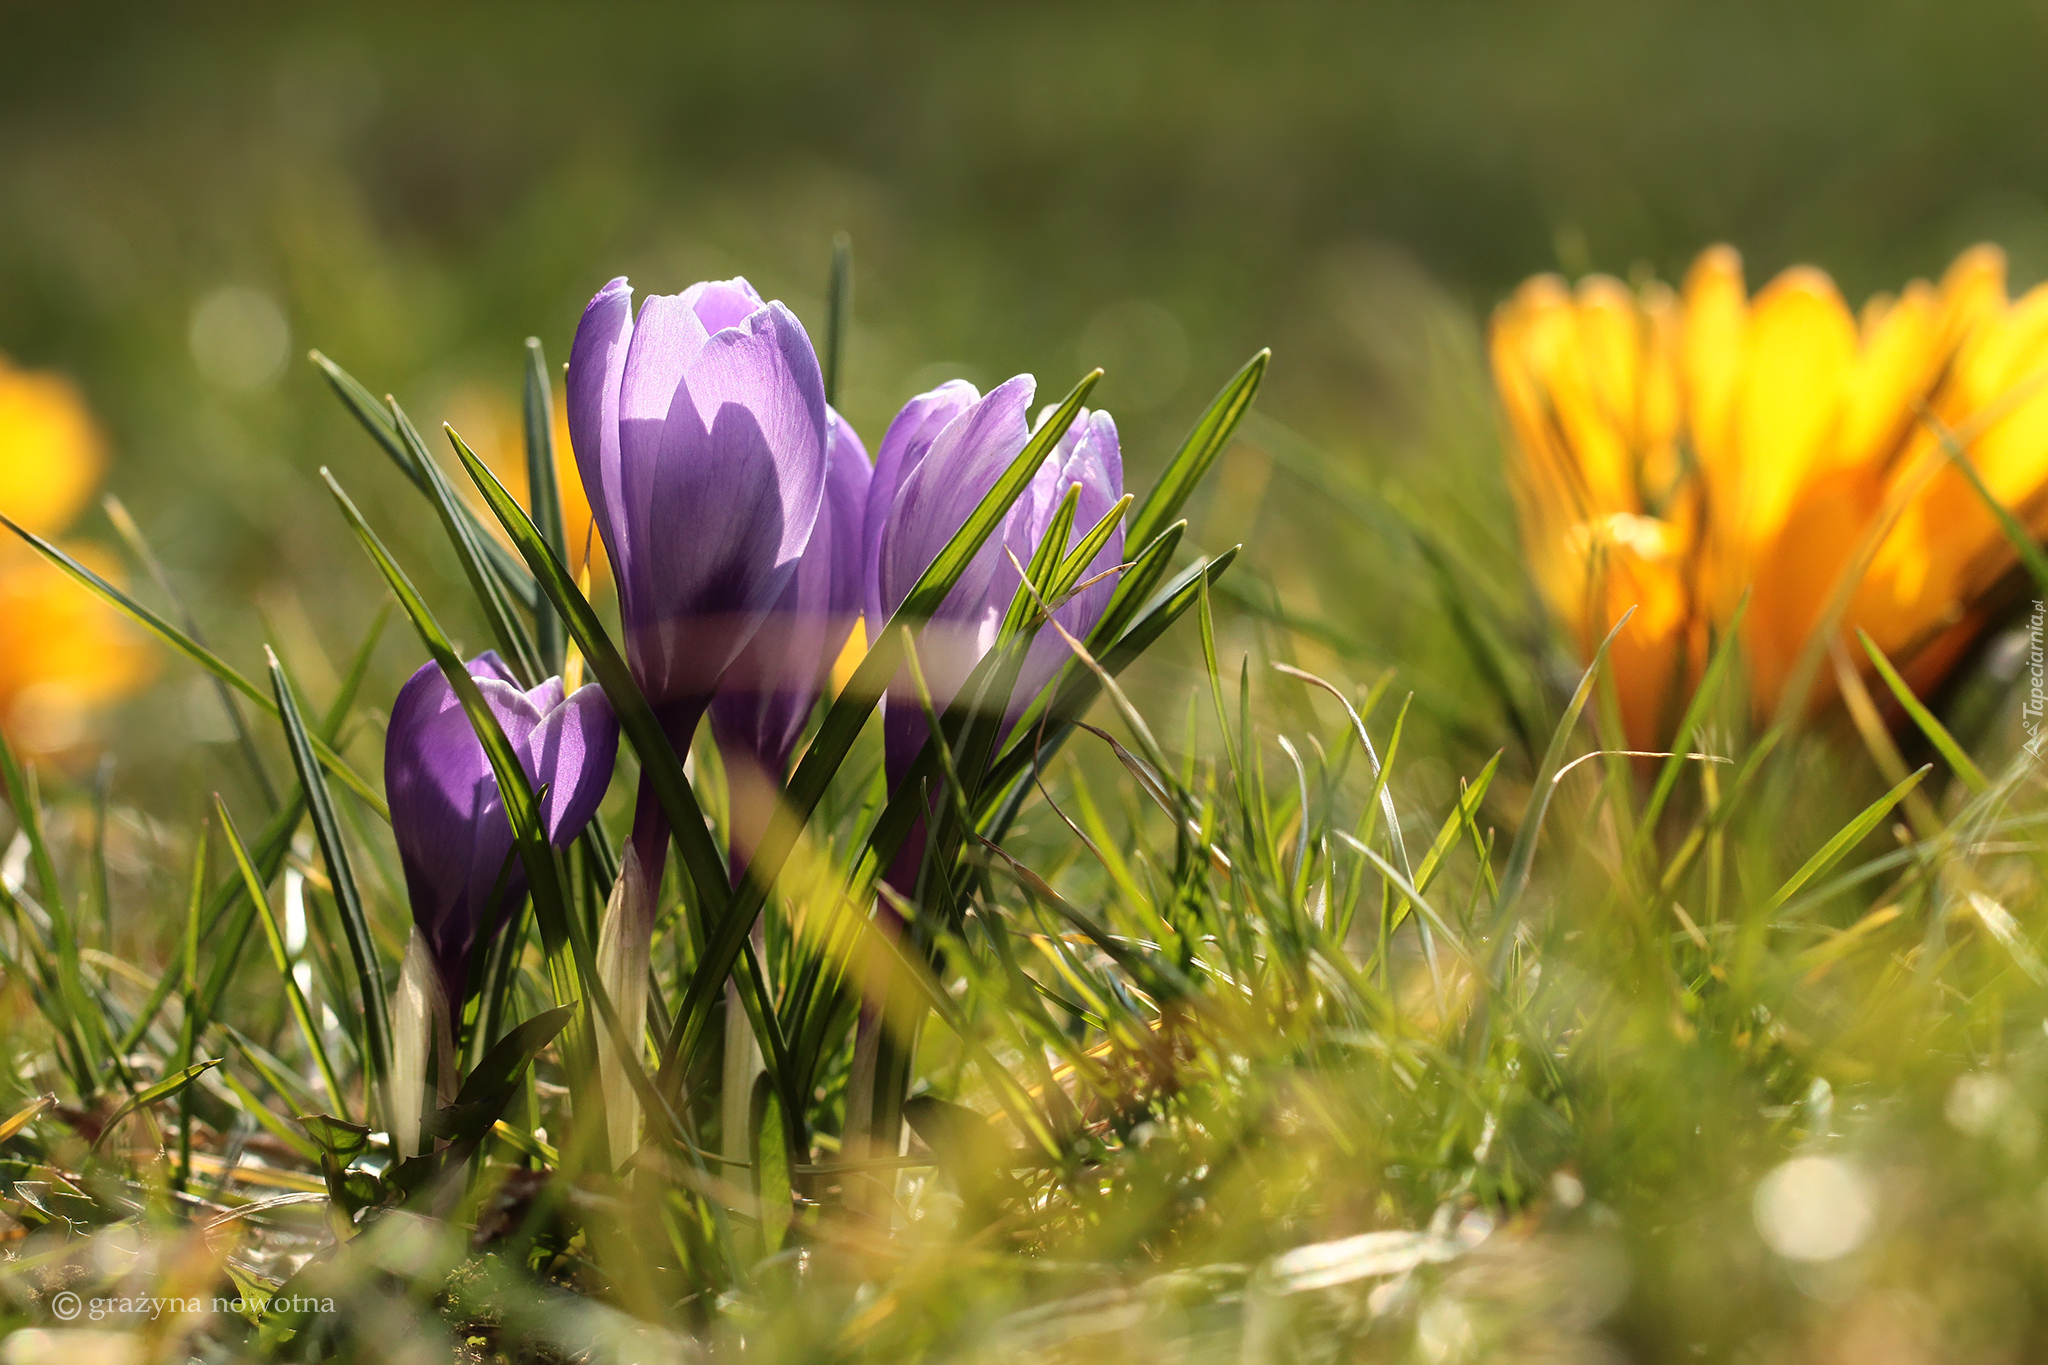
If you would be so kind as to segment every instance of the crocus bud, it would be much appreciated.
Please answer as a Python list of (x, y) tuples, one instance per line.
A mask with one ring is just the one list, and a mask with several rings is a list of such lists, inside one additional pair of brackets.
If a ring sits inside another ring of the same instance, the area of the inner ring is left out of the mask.
[(392, 1003), (392, 1065), (389, 1080), (388, 1127), (396, 1155), (402, 1160), (421, 1154), (422, 1121), (430, 1058), (438, 1056), (437, 1094), (444, 1104), (455, 1096), (451, 1011), (425, 938), (416, 924), (411, 931)]
[[(629, 284), (621, 277), (604, 286), (585, 310), (572, 350), (567, 381), (569, 424), (578, 467), (617, 581), (629, 665), (679, 755), (684, 753), (720, 679), (782, 595), (812, 534), (827, 483), (827, 411), (820, 368), (808, 336), (788, 308), (762, 299), (744, 279), (699, 283), (679, 295), (650, 297), (634, 321)], [(650, 887), (658, 887), (666, 856), (667, 826), (644, 779), (633, 837)]]
[[(1027, 443), (1032, 429), (1027, 420), (1035, 381), (1023, 374), (982, 396), (958, 380), (908, 403), (884, 436), (868, 498), (868, 611), (878, 629)], [(1083, 409), (917, 638), (918, 659), (936, 709), (943, 710), (990, 647), (1021, 581), (1019, 566), (1028, 565), (1065, 494), (1077, 484), (1080, 488), (1068, 549), (1122, 498), (1123, 478), (1116, 428), (1108, 413)], [(888, 779), (899, 781), (928, 737), (921, 701), (901, 677), (883, 703)], [(1058, 670), (1068, 651), (1055, 634), (1044, 630), (1032, 644), (1004, 711), (1011, 722)], [(1104, 576), (1072, 595), (1053, 615), (1070, 634), (1084, 638), (1106, 608), (1115, 584)], [(1119, 526), (1082, 576), (1095, 579), (1120, 562), (1123, 532)]]
[(597, 1051), (600, 1089), (604, 1102), (611, 1169), (621, 1169), (639, 1146), (642, 1112), (638, 1094), (630, 1084), (628, 1060), (618, 1044), (621, 1035), (628, 1047), (639, 1046), (644, 1038), (654, 896), (641, 867), (637, 850), (629, 845), (601, 922), (596, 955), (596, 972), (619, 1017), (620, 1035), (615, 1036), (609, 1027), (599, 1027)]
[[(492, 936), (527, 890), (523, 867), (513, 855), (513, 834), (488, 757), (439, 665), (428, 663), (411, 676), (394, 703), (387, 734), (384, 783), (416, 927), (437, 971), (442, 993), (457, 1009), (462, 1001), (472, 952)], [(594, 814), (614, 771), (618, 725), (599, 687), (588, 685), (565, 699), (559, 678), (522, 692), (495, 653), (484, 653), (467, 666), (540, 797), (543, 830), (556, 847), (572, 842)]]

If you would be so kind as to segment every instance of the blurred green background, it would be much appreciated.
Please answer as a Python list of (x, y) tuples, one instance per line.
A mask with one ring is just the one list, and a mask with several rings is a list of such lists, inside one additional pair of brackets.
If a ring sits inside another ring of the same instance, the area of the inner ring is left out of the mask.
[[(1467, 550), (1510, 564), (1511, 529), (1478, 347), (1484, 314), (1522, 276), (1548, 268), (1677, 271), (1709, 241), (1744, 249), (1753, 281), (1796, 259), (1825, 264), (1853, 298), (1941, 268), (1960, 246), (1989, 237), (2011, 251), (2016, 285), (2048, 273), (2048, 132), (2037, 103), (2048, 12), (2014, 3), (1439, 3), (1085, 6), (356, 4), (341, 12), (269, 5), (0, 4), (0, 352), (78, 376), (115, 440), (110, 487), (129, 503), (226, 651), (244, 665), (267, 628), (323, 693), (315, 639), (339, 659), (375, 605), (372, 577), (312, 473), (329, 463), (428, 576), (454, 573), (420, 506), (302, 359), (316, 345), (420, 418), (507, 442), (526, 334), (561, 361), (583, 300), (617, 272), (648, 293), (739, 272), (817, 325), (833, 232), (850, 231), (857, 247), (857, 319), (842, 405), (871, 444), (905, 397), (955, 373), (986, 384), (1025, 369), (1056, 390), (1097, 362), (1139, 486), (1236, 363), (1262, 344), (1276, 352), (1261, 411), (1304, 439), (1262, 426), (1226, 465), (1195, 532), (1207, 544), (1248, 537), (1255, 571), (1363, 665), (1425, 660), (1438, 612), (1399, 536), (1328, 489), (1391, 489), (1465, 523)], [(188, 668), (166, 665), (167, 685), (126, 713), (120, 748), (166, 759), (218, 721)], [(415, 651), (392, 631), (388, 667), (408, 666)]]

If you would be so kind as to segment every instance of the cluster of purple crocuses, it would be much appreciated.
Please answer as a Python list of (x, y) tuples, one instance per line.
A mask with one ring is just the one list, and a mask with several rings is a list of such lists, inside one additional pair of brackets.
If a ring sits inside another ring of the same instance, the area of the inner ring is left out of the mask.
[[(606, 284), (583, 311), (567, 373), (568, 420), (577, 466), (616, 579), (628, 665), (679, 756), (686, 754), (706, 713), (736, 794), (729, 860), (738, 876), (759, 830), (736, 795), (743, 783), (770, 793), (786, 776), (819, 693), (859, 619), (876, 632), (1031, 438), (1034, 379), (1022, 374), (984, 394), (957, 379), (910, 401), (888, 427), (872, 466), (858, 434), (827, 402), (819, 363), (806, 331), (783, 303), (763, 300), (744, 279), (700, 283), (677, 295), (649, 297), (635, 315), (624, 278)], [(464, 997), (472, 961), (526, 894), (511, 832), (486, 755), (439, 667), (428, 663), (406, 684), (393, 708), (386, 744), (386, 789), (416, 925), (399, 995), (444, 1021)], [(933, 705), (943, 710), (989, 648), (1028, 564), (1071, 486), (1080, 486), (1068, 547), (1114, 506), (1124, 490), (1116, 429), (1108, 413), (1083, 411), (917, 638), (917, 655)], [(592, 818), (614, 771), (618, 724), (596, 685), (566, 695), (558, 678), (523, 691), (494, 654), (469, 665), (543, 801), (547, 837), (566, 847)], [(670, 830), (644, 779), (624, 867), (601, 933), (599, 964), (620, 988), (619, 1018), (644, 1018), (645, 963)], [(883, 700), (887, 777), (899, 782), (928, 737), (922, 701), (899, 683)], [(1083, 637), (1105, 610), (1123, 543), (1119, 529), (1087, 569), (1085, 586), (1054, 613), (1066, 631)], [(1012, 721), (1059, 669), (1065, 647), (1048, 631), (1031, 645), (1007, 709)], [(415, 1022), (398, 1028), (394, 1091), (423, 1074), (419, 1052), (433, 1041)], [(395, 1092), (392, 1132), (402, 1154), (414, 1149), (418, 1110)]]

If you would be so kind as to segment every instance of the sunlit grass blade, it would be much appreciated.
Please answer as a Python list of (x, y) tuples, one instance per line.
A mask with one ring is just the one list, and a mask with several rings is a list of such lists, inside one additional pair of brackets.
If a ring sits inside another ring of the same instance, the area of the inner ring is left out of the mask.
[[(1118, 578), (1115, 591), (1090, 636), (1091, 646), (1107, 647), (1135, 620), (1170, 569), (1174, 557), (1188, 525), (1184, 520), (1169, 525), (1127, 561), (1129, 566)], [(1127, 535), (1126, 550), (1138, 541)]]
[(1442, 868), (1459, 835), (1477, 810), (1498, 771), (1503, 751), (1496, 751), (1478, 775), (1468, 783), (1460, 794), (1457, 805), (1443, 823), (1434, 842), (1417, 868), (1414, 880), (1418, 891), (1426, 891)]
[(50, 921), (55, 973), (53, 1001), (61, 1006), (61, 1016), (52, 1022), (68, 1032), (84, 1050), (79, 1061), (90, 1071), (79, 1078), (88, 1095), (95, 1086), (93, 1078), (114, 1050), (102, 1014), (87, 997), (81, 965), (77, 926), (59, 878), (45, 831), (41, 801), (33, 767), (23, 767), (5, 735), (0, 735), (0, 776), (18, 828), (27, 843), (42, 908)]
[(1379, 806), (1387, 822), (1390, 844), (1397, 863), (1406, 875), (1413, 877), (1397, 810), (1388, 789), (1388, 772), (1407, 711), (1405, 702), (1389, 743), (1388, 762), (1385, 766), (1371, 742), (1364, 720), (1345, 694), (1330, 682), (1314, 674), (1281, 662), (1272, 665), (1278, 671), (1310, 683), (1335, 697), (1343, 708), (1372, 769), (1374, 787), (1369, 801)]
[(288, 746), (325, 863), (357, 979), (368, 1045), (366, 1065), (373, 1079), (381, 1082), (388, 1073), (390, 1055), (384, 1033), (388, 1010), (382, 972), (345, 843), (322, 770), (317, 763), (293, 691), (274, 652), (266, 649), (271, 681)]
[(1939, 720), (1920, 700), (1868, 633), (1859, 628), (1857, 633), (1864, 650), (1898, 702), (1972, 793), (1980, 795), (1989, 790), (1990, 784), (1984, 773)]
[(397, 430), (427, 477), (429, 496), (499, 651), (517, 678), (530, 688), (545, 678), (537, 649), (497, 578), (486, 563), (482, 546), (490, 537), (466, 513), (451, 484), (395, 399), (386, 397)]
[(91, 1145), (95, 1151), (121, 1121), (142, 1108), (177, 1095), (210, 1069), (220, 1065), (223, 1059), (213, 1058), (183, 1068), (138, 1092), (123, 1104), (106, 1122)]
[(1128, 533), (1131, 541), (1143, 546), (1175, 520), (1188, 497), (1226, 446), (1246, 412), (1250, 409), (1272, 353), (1262, 348), (1227, 383), (1200, 418), (1132, 518)]
[(1610, 647), (1633, 614), (1633, 607), (1614, 624), (1593, 656), (1551, 737), (1532, 783), (1530, 798), (1510, 849), (1494, 910), (1495, 968), (1504, 960), (1512, 917), (1532, 872), (1536, 847), (1544, 819), (1579, 719), (1593, 692)]
[(309, 1054), (314, 1059), (332, 1105), (346, 1114), (346, 1095), (329, 1058), (320, 1031), (296, 979), (280, 927), (268, 901), (265, 883), (260, 880), (223, 801), (215, 794), (215, 810), (250, 899), (257, 911), (289, 1004)]
[[(429, 472), (415, 465), (414, 458), (385, 409), (360, 383), (320, 351), (310, 351), (310, 359), (320, 368), (338, 397), (405, 476), (423, 493), (431, 495)], [(540, 597), (532, 579), (505, 548), (485, 533), (480, 539), (483, 553), (490, 562), (501, 583), (522, 605), (532, 610)], [(482, 523), (466, 505), (459, 513), (481, 531)]]
[[(273, 719), (277, 719), (275, 704), (270, 697), (231, 666), (161, 616), (137, 602), (65, 552), (0, 513), (0, 523), (27, 542), (59, 568), (172, 648), (247, 698)], [(325, 742), (315, 737), (314, 746), (322, 764), (386, 821), (389, 813), (380, 794)]]
[[(553, 388), (539, 339), (531, 336), (525, 342), (527, 360), (523, 409), (529, 509), (535, 525), (563, 563), (569, 560), (555, 445)], [(545, 674), (560, 674), (565, 662), (566, 634), (558, 613), (543, 594), (537, 594), (533, 607), (537, 645)]]
[(1758, 913), (1762, 918), (1771, 915), (1813, 878), (1825, 872), (1866, 837), (1919, 783), (1932, 768), (1925, 764), (1870, 805), (1840, 830), (1817, 851), (1763, 903)]
[[(1062, 742), (1073, 721), (1086, 712), (1103, 690), (1096, 673), (1071, 660), (1044, 708), (1043, 742), (1039, 726), (1028, 711), (1018, 727), (1020, 735), (991, 769), (982, 791), (992, 795), (1010, 790), (1032, 767), (1035, 754), (1041, 762)], [(1112, 642), (1105, 642), (1100, 628), (1091, 634), (1088, 647), (1111, 677), (1118, 676), (1165, 633), (1199, 598), (1204, 584), (1217, 582), (1235, 560), (1239, 547), (1231, 547), (1212, 559), (1195, 564), (1180, 574), (1137, 612), (1134, 624)]]
[[(222, 917), (239, 907), (244, 911), (227, 932), (228, 948), (216, 949), (199, 997), (201, 1016), (211, 1016), (232, 975), (243, 942), (252, 925), (253, 907), (247, 905), (239, 877), (229, 877), (207, 900), (199, 933), (209, 939)], [(389, 601), (382, 605), (359, 646), (340, 689), (321, 722), (318, 738), (329, 744), (335, 742), (353, 707), (392, 609)], [(274, 876), (290, 848), (291, 839), (306, 810), (303, 788), (296, 788), (258, 838), (254, 860), (266, 884)], [(175, 976), (165, 973), (123, 1038), (119, 1050), (124, 1054), (135, 1048), (174, 986)]]
[(1693, 738), (1717, 699), (1733, 661), (1741, 649), (1741, 626), (1749, 606), (1750, 592), (1745, 589), (1674, 733), (1670, 754), (1665, 758), (1634, 835), (1630, 855), (1633, 859), (1649, 842), (1687, 761), (1687, 754), (1693, 747)]

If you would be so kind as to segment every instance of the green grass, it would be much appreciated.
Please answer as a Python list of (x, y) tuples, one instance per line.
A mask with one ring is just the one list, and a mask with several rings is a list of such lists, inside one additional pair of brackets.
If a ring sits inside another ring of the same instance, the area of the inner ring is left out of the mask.
[[(71, 1324), (128, 1333), (142, 1358), (685, 1358), (699, 1346), (747, 1360), (2028, 1360), (2041, 1354), (2047, 1279), (2048, 970), (2038, 940), (2045, 845), (2038, 769), (2005, 725), (1955, 730), (1917, 702), (1874, 753), (1841, 718), (1758, 734), (1731, 669), (1715, 669), (1685, 724), (1687, 759), (1609, 759), (1601, 674), (1560, 663), (1509, 560), (1428, 480), (1380, 485), (1267, 421), (1226, 450), (1264, 361), (1232, 381), (1134, 512), (1129, 589), (1017, 737), (1001, 746), (973, 691), (1002, 696), (1024, 634), (1091, 556), (1035, 562), (996, 650), (918, 769), (947, 783), (931, 867), (899, 940), (868, 927), (875, 879), (919, 798), (885, 792), (869, 708), (895, 664), (893, 632), (815, 729), (768, 885), (726, 890), (715, 861), (726, 804), (715, 754), (660, 779), (711, 822), (665, 888), (642, 1077), (650, 1136), (634, 1169), (601, 1170), (587, 1123), (589, 1030), (633, 1026), (597, 999), (588, 959), (633, 763), (596, 833), (561, 858), (526, 841), (539, 897), (464, 1027), (464, 1094), (440, 1116), (444, 1153), (397, 1166), (376, 1126), (382, 1001), (407, 917), (372, 773), (386, 700), (360, 690), (382, 617), (335, 693), (308, 707), (282, 644), (266, 688), (187, 640), (179, 648), (255, 709), (255, 743), (204, 780), (240, 796), (109, 812), (91, 785), (5, 762), (12, 846), (0, 862), (0, 1117), (8, 1325), (53, 1330), (61, 1291), (92, 1299), (283, 1296), (283, 1308), (193, 1316), (129, 1309)], [(634, 725), (607, 618), (559, 570), (560, 529), (501, 494), (466, 451), (437, 464), (397, 409), (355, 409), (439, 514), (462, 577), (413, 580), (344, 498), (376, 560), (322, 590), (399, 598), (425, 652), (457, 654), (441, 627), (555, 656), (573, 639)], [(1216, 457), (1269, 459), (1395, 567), (1357, 581), (1400, 600), (1363, 606), (1278, 586), (1305, 560), (1356, 564), (1347, 547), (1252, 542), (1246, 565), (1175, 520)], [(845, 1148), (860, 983), (885, 979), (883, 1047), (912, 1136), (902, 1158)], [(752, 1027), (768, 1062), (745, 1133), (722, 1132), (723, 1031)], [(974, 550), (971, 533), (949, 548), (898, 624), (914, 624)], [(1415, 656), (1387, 670), (1354, 641), (1404, 641), (1360, 626), (1400, 612)], [(511, 532), (507, 556), (452, 491), (466, 470)], [(370, 444), (338, 488), (392, 476)], [(749, 1017), (727, 1017), (729, 976)]]

